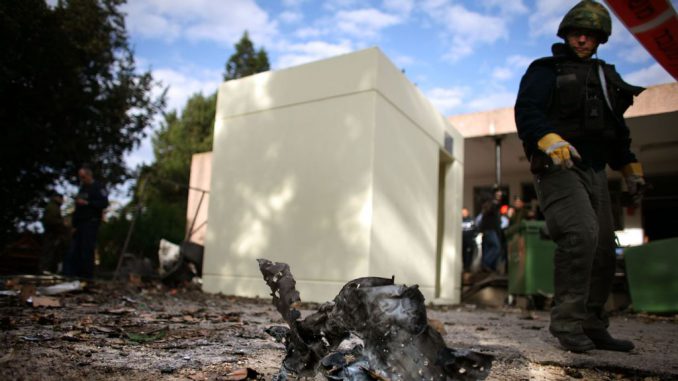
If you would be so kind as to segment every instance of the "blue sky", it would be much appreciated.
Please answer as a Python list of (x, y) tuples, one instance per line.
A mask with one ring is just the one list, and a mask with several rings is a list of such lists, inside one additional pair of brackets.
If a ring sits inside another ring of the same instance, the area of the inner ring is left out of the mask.
[[(377, 45), (422, 91), (445, 116), (513, 106), (520, 78), (532, 60), (550, 54), (550, 45), (560, 40), (554, 35), (562, 16), (579, 0), (360, 0), (129, 0), (122, 10), (127, 14), (127, 26), (139, 68), (152, 71), (154, 77), (169, 87), (167, 108), (181, 110), (189, 96), (196, 93), (211, 94), (221, 81), (225, 63), (233, 52), (233, 47), (246, 29), (257, 48), (263, 47), (267, 52), (273, 71)], [(674, 81), (642, 47), (613, 15), (613, 35), (599, 50), (599, 58), (614, 64), (628, 83), (647, 86)], [(153, 160), (149, 138), (127, 158), (130, 166)], [(671, 0), (675, 9), (678, 0)]]

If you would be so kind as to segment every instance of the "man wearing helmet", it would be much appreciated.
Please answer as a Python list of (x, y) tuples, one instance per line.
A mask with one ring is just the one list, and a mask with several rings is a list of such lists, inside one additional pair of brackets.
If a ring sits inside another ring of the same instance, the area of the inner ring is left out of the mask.
[(535, 60), (522, 78), (515, 108), (515, 115), (518, 133), (530, 162), (540, 203), (550, 233), (557, 245), (554, 258), (555, 297), (551, 315), (550, 331), (568, 351), (583, 352), (593, 349), (629, 351), (635, 347), (631, 341), (614, 339), (607, 331), (608, 321), (603, 307), (610, 293), (614, 275), (615, 255), (615, 240), (610, 200), (605, 169), (606, 165), (623, 173), (630, 193), (638, 200), (645, 185), (641, 166), (630, 149), (629, 131), (623, 119), (624, 112), (643, 89), (625, 83), (612, 65), (593, 57), (599, 45), (606, 42), (611, 33), (611, 18), (606, 8), (593, 0), (583, 0), (572, 8), (562, 20), (557, 33), (565, 42), (552, 45), (552, 56)]

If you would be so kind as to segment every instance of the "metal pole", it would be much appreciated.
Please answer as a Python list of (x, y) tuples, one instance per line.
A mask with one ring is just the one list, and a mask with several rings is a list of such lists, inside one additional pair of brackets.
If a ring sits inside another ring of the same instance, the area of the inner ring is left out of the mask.
[(137, 204), (135, 208), (129, 228), (120, 255), (119, 259), (114, 276), (114, 279), (118, 279), (124, 256), (129, 244), (135, 225), (136, 220), (142, 208), (142, 198), (144, 193), (146, 180), (139, 180), (141, 181)]
[(499, 136), (494, 138), (495, 142), (495, 165), (496, 185), (499, 186), (501, 185), (501, 142), (503, 138), (503, 136)]

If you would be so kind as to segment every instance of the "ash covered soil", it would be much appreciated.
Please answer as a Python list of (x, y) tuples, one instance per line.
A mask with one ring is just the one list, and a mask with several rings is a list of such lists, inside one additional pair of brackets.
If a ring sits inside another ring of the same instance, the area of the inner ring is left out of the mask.
[[(171, 289), (155, 283), (136, 284), (97, 281), (89, 283), (83, 290), (53, 296), (46, 304), (59, 304), (51, 307), (35, 307), (16, 296), (0, 296), (0, 380), (62, 380), (77, 379), (100, 380), (242, 380), (248, 377), (270, 380), (277, 374), (284, 356), (284, 347), (263, 330), (272, 326), (286, 326), (268, 298), (254, 299), (204, 293), (194, 287)], [(495, 356), (489, 380), (678, 380), (678, 323), (675, 317), (658, 317), (630, 314), (614, 316), (612, 333), (634, 340), (638, 347), (631, 353), (592, 351), (587, 354), (574, 354), (562, 351), (548, 333), (548, 314), (541, 312), (527, 312), (516, 309), (480, 309), (473, 306), (429, 306), (428, 315), (432, 325), (442, 333), (448, 346), (475, 350)], [(26, 291), (26, 284), (9, 280), (9, 288)], [(318, 305), (307, 304), (301, 309), (304, 316), (314, 312)]]

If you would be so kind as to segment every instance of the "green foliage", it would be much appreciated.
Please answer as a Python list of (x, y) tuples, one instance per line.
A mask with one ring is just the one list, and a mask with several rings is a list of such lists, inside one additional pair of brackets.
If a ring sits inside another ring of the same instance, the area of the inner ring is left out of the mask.
[(253, 44), (249, 38), (248, 33), (245, 31), (242, 38), (235, 46), (235, 53), (230, 57), (225, 66), (224, 81), (237, 79), (262, 72), (270, 70), (270, 67), (267, 54), (263, 48), (255, 51)]
[(130, 176), (123, 160), (123, 155), (138, 145), (154, 115), (164, 107), (164, 95), (156, 99), (151, 96), (153, 81), (150, 73), (137, 73), (122, 14), (118, 9), (124, 0), (62, 0), (54, 7), (47, 6), (44, 0), (2, 0), (0, 4), (0, 121), (3, 130), (2, 147), (0, 154), (0, 244), (4, 243), (20, 221), (29, 222), (37, 217), (34, 208), (54, 184), (61, 181), (75, 182), (76, 167), (86, 162), (91, 164), (97, 176), (105, 183), (116, 184)]
[(179, 202), (186, 203), (187, 191), (189, 180), (192, 155), (196, 153), (210, 151), (212, 147), (212, 139), (216, 110), (216, 93), (206, 97), (201, 94), (194, 95), (188, 100), (181, 116), (177, 116), (175, 112), (168, 114), (159, 132), (153, 137), (153, 142), (155, 161), (148, 170), (149, 178), (147, 194), (150, 199), (161, 199), (167, 202), (175, 203)]
[(184, 236), (185, 216), (185, 204), (168, 204), (160, 202), (149, 201), (147, 205), (138, 211), (131, 204), (117, 217), (110, 220), (101, 226), (98, 237), (98, 249), (101, 259), (101, 266), (104, 270), (111, 271), (115, 270), (121, 250), (127, 236), (133, 215), (138, 212), (133, 232), (131, 236), (127, 252), (132, 253), (140, 257), (147, 257), (157, 264), (157, 255), (160, 239), (164, 238), (172, 242), (178, 243), (182, 241)]

